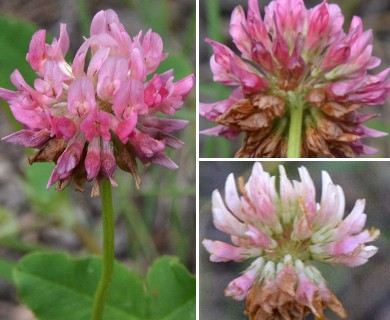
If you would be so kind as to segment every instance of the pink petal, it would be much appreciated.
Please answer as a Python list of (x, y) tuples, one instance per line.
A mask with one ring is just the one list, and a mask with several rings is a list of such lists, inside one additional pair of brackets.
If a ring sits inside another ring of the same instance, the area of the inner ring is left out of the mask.
[(11, 103), (11, 101), (17, 99), (20, 94), (19, 92), (12, 91), (4, 88), (0, 88), (0, 98), (1, 98), (9, 103)]
[(75, 123), (71, 120), (63, 116), (62, 116), (56, 121), (55, 126), (57, 131), (56, 134), (56, 138), (60, 138), (64, 137), (66, 140), (70, 140), (77, 132), (77, 127)]
[(234, 175), (232, 172), (228, 177), (225, 184), (225, 198), (227, 207), (234, 215), (242, 220), (244, 220), (245, 216), (243, 211), (242, 208), (240, 199), (236, 186)]
[(43, 110), (30, 110), (24, 109), (11, 105), (10, 108), (16, 120), (30, 129), (36, 130), (35, 129), (41, 130), (39, 129), (49, 128), (49, 125), (47, 117)]
[(37, 131), (24, 129), (19, 131), (0, 139), (9, 143), (22, 145), (28, 147), (35, 148), (39, 148), (47, 142), (50, 138), (50, 131), (46, 129), (44, 129)]
[(239, 80), (236, 75), (232, 74), (231, 67), (231, 62), (230, 64), (231, 57), (236, 55), (226, 46), (212, 40), (206, 39), (206, 42), (213, 46), (214, 54), (210, 60), (210, 65), (213, 76), (214, 81), (220, 82), (226, 85), (238, 85), (240, 84)]
[(77, 138), (71, 142), (70, 142), (65, 150), (59, 157), (56, 165), (52, 173), (48, 183), (47, 188), (48, 188), (52, 185), (59, 180), (65, 179), (69, 177), (73, 169), (77, 166), (80, 161), (82, 153), (84, 146), (84, 140), (81, 138)]
[(221, 136), (226, 138), (227, 139), (232, 140), (237, 138), (241, 132), (240, 130), (234, 129), (231, 128), (226, 126), (220, 125), (218, 125), (218, 126), (200, 131), (200, 133), (204, 135), (217, 136)]
[(158, 153), (160, 154), (157, 154), (151, 158), (150, 158), (145, 161), (145, 159), (142, 159), (146, 162), (145, 163), (153, 162), (151, 163), (157, 164), (171, 170), (176, 170), (179, 168), (177, 164), (173, 162), (170, 158), (163, 153)]
[(68, 109), (71, 114), (81, 117), (88, 113), (91, 109), (96, 108), (95, 94), (94, 87), (93, 83), (86, 77), (79, 78), (81, 79), (76, 80), (70, 84), (68, 91)]
[(319, 288), (302, 272), (299, 277), (299, 282), (298, 287), (296, 293), (296, 300), (310, 308), (312, 312), (316, 313), (316, 309), (313, 305), (315, 293), (319, 291)]
[(219, 241), (215, 241), (204, 239), (202, 242), (205, 248), (210, 254), (210, 261), (215, 262), (224, 262), (231, 261), (240, 262), (245, 260), (251, 257), (261, 254), (261, 249), (257, 249), (255, 250), (249, 249), (242, 247), (237, 247), (224, 242)]
[(269, 237), (264, 233), (255, 227), (249, 224), (247, 227), (248, 230), (245, 233), (245, 237), (246, 235), (249, 239), (252, 246), (259, 247), (264, 249), (268, 249), (271, 245), (271, 241)]
[(361, 133), (362, 137), (375, 137), (375, 138), (379, 137), (383, 137), (388, 135), (388, 133), (387, 132), (383, 132), (364, 126), (359, 126), (360, 130), (361, 128)]
[(138, 131), (134, 130), (131, 136), (129, 141), (134, 147), (137, 154), (140, 158), (145, 160), (150, 159), (161, 153), (165, 150), (165, 142), (153, 138), (148, 135)]
[(150, 74), (156, 71), (160, 63), (165, 57), (162, 52), (163, 48), (163, 42), (160, 36), (150, 30), (148, 30), (141, 42), (145, 58), (146, 68), (146, 74)]
[(146, 77), (146, 71), (145, 58), (139, 49), (136, 48), (131, 52), (130, 57), (129, 64), (130, 74), (131, 78), (141, 81), (145, 81)]
[(222, 231), (231, 235), (235, 235), (239, 237), (245, 237), (246, 235), (247, 229), (246, 225), (238, 220), (225, 206), (223, 199), (218, 190), (214, 190), (212, 194), (212, 202), (213, 222), (215, 226), (218, 230)]
[(99, 138), (94, 138), (89, 144), (87, 153), (84, 164), (85, 164), (85, 168), (87, 173), (87, 179), (90, 181), (97, 177), (98, 174), (100, 170), (101, 164), (100, 147)]
[[(283, 67), (287, 68), (289, 59), (289, 50), (288, 45), (282, 34), (279, 29), (280, 28), (276, 28), (276, 37), (273, 44), (273, 52), (274, 56), (277, 60)], [(277, 16), (274, 16), (275, 21)], [(276, 27), (277, 23), (275, 22)]]
[(248, 194), (250, 195), (250, 203), (254, 210), (255, 216), (251, 219), (257, 219), (263, 223), (270, 226), (275, 226), (278, 224), (277, 209), (273, 202), (275, 194), (275, 190), (271, 190), (274, 188), (274, 181), (270, 179), (269, 175), (262, 170), (261, 166), (254, 166), (252, 174), (246, 186)]
[(269, 72), (273, 72), (275, 69), (275, 67), (271, 53), (260, 43), (256, 43), (253, 48), (252, 55), (252, 57), (253, 61), (260, 65), (265, 71)]
[(217, 117), (224, 113), (232, 107), (236, 102), (235, 100), (229, 99), (225, 99), (225, 100), (214, 102), (216, 103), (200, 103), (199, 108), (200, 115), (211, 121), (215, 121)]
[(76, 78), (80, 77), (84, 75), (84, 69), (86, 56), (90, 45), (90, 40), (86, 40), (80, 47), (76, 53), (75, 57), (72, 64), (72, 72), (76, 77)]
[(173, 95), (180, 96), (183, 101), (184, 99), (191, 91), (195, 82), (195, 76), (192, 74), (191, 74), (173, 84), (174, 89), (173, 91)]
[[(108, 101), (113, 101), (116, 94), (123, 84), (126, 83), (126, 79), (128, 72), (127, 62), (126, 59), (115, 57), (108, 57), (103, 63), (101, 68), (98, 74), (97, 93), (99, 97), (103, 100)], [(125, 91), (124, 86), (121, 90)]]
[(230, 27), (229, 31), (233, 39), (233, 41), (242, 54), (244, 58), (250, 59), (251, 57), (252, 45), (252, 41), (248, 32), (246, 29), (246, 20), (244, 11), (241, 6), (237, 6), (233, 11), (230, 22)]
[(313, 182), (308, 171), (305, 167), (300, 167), (298, 169), (301, 180), (302, 189), (301, 193), (305, 200), (305, 204), (307, 209), (312, 216), (313, 218), (316, 211), (316, 198), (315, 187)]
[[(92, 57), (88, 67), (87, 74), (88, 78), (93, 78), (97, 75), (103, 64), (106, 60), (108, 57), (110, 50), (110, 48), (108, 48), (104, 47), (104, 48), (99, 49)], [(98, 91), (99, 93), (99, 88)]]
[[(289, 206), (292, 203), (296, 203), (297, 198), (296, 191), (295, 191), (291, 182), (287, 177), (285, 170), (283, 166), (279, 166), (280, 176), (280, 197), (282, 202), (285, 206)], [(289, 217), (285, 217), (288, 219), (289, 221)]]
[(184, 101), (185, 97), (189, 94), (192, 89), (195, 80), (193, 75), (189, 75), (175, 83), (169, 84), (168, 83), (167, 88), (170, 88), (170, 94), (166, 100), (161, 104), (159, 111), (168, 114), (173, 114), (183, 106)]
[(320, 206), (320, 210), (316, 218), (315, 223), (319, 226), (324, 226), (328, 225), (333, 226), (337, 225), (341, 220), (344, 213), (345, 207), (345, 200), (344, 193), (341, 187), (333, 183), (329, 175), (326, 171), (322, 171), (322, 193)]
[(268, 89), (269, 85), (268, 86), (268, 81), (264, 78), (248, 65), (246, 65), (243, 61), (238, 58), (234, 59), (232, 58), (230, 61), (231, 66), (231, 71), (240, 81), (242, 85), (243, 92), (248, 94), (258, 92), (263, 90)]
[(130, 135), (133, 131), (137, 123), (137, 114), (134, 113), (130, 116), (129, 116), (125, 119), (118, 122), (113, 127), (113, 129), (116, 134), (121, 141), (125, 144), (128, 140)]
[(145, 102), (150, 108), (154, 108), (159, 106), (166, 100), (170, 93), (168, 88), (166, 88), (165, 84), (159, 75), (155, 74), (151, 80), (149, 82), (146, 87), (144, 91), (144, 98)]
[(114, 98), (113, 103), (113, 109), (115, 114), (119, 119), (123, 116), (127, 109), (135, 109), (137, 105), (144, 104), (144, 97), (143, 84), (138, 80), (134, 79), (130, 79), (122, 84), (121, 89), (117, 93)]
[(12, 72), (10, 79), (12, 83), (19, 91), (23, 92), (28, 93), (30, 99), (40, 105), (43, 106), (50, 104), (53, 100), (43, 95), (35, 90), (30, 86), (26, 82), (23, 77), (17, 69)]
[(108, 112), (99, 111), (95, 108), (89, 112), (88, 116), (80, 123), (80, 128), (85, 134), (87, 140), (92, 141), (96, 137), (102, 136), (103, 140), (109, 141), (111, 138), (110, 132), (109, 132), (111, 124), (111, 114), (107, 113)]
[(365, 264), (368, 260), (370, 258), (377, 253), (378, 249), (377, 247), (373, 246), (366, 246), (360, 250), (358, 254), (350, 256), (350, 255), (343, 256), (339, 256), (333, 259), (333, 262), (339, 264), (344, 265), (350, 267), (356, 267)]
[(325, 56), (323, 61), (320, 66), (322, 71), (325, 72), (329, 71), (335, 67), (342, 64), (349, 58), (350, 54), (350, 47), (342, 44), (338, 44), (340, 45), (335, 45), (330, 48), (327, 52)]
[(258, 4), (258, 0), (248, 0), (247, 26), (248, 30), (255, 43), (259, 43), (268, 51), (272, 49), (272, 44), (270, 40), (269, 35), (263, 22), (261, 17)]
[(263, 267), (264, 261), (262, 258), (259, 258), (254, 261), (246, 271), (239, 277), (230, 282), (224, 292), (226, 296), (229, 296), (238, 301), (243, 300), (246, 296), (249, 290), (253, 285), (257, 278), (261, 272)]
[(90, 30), (91, 37), (93, 35), (97, 35), (101, 33), (106, 33), (110, 31), (110, 25), (113, 24), (120, 24), (119, 18), (118, 17), (114, 10), (111, 9), (107, 10), (102, 10), (97, 13), (94, 17), (91, 23)]
[(312, 9), (310, 13), (310, 20), (308, 28), (308, 32), (306, 40), (306, 46), (308, 50), (313, 50), (323, 38), (325, 36), (329, 26), (330, 18), (326, 1)]
[(377, 236), (373, 236), (368, 230), (365, 230), (360, 233), (356, 235), (353, 235), (338, 241), (334, 242), (329, 245), (329, 251), (331, 255), (335, 255), (336, 256), (341, 255), (352, 254), (354, 250), (358, 248), (361, 244), (375, 240)]
[(162, 131), (166, 133), (170, 133), (182, 130), (183, 129), (188, 126), (189, 122), (189, 121), (185, 120), (173, 119), (161, 118), (150, 116), (141, 117), (138, 118), (140, 119), (139, 120), (144, 126), (148, 127), (152, 127)]
[(29, 48), (29, 51), (26, 56), (26, 59), (29, 63), (33, 69), (35, 71), (39, 72), (43, 66), (43, 63), (46, 57), (45, 54), (45, 48), (46, 30), (42, 29), (34, 33), (31, 40)]
[(47, 54), (49, 59), (58, 61), (63, 60), (63, 59), (67, 52), (69, 48), (69, 36), (67, 32), (66, 25), (67, 24), (61, 23), (60, 26), (60, 36), (58, 40), (54, 38), (52, 45), (47, 45), (46, 48)]
[(52, 61), (46, 61), (44, 65), (44, 80), (39, 78), (35, 79), (34, 84), (35, 89), (39, 92), (49, 97), (54, 98), (58, 100), (62, 93), (63, 87), (63, 75), (56, 62)]
[(63, 57), (64, 56), (65, 56), (69, 48), (70, 42), (68, 33), (66, 28), (66, 24), (62, 23), (60, 25), (60, 36), (57, 44), (59, 52), (60, 51)]
[(118, 185), (115, 181), (114, 179), (117, 167), (116, 161), (114, 156), (112, 147), (109, 141), (104, 141), (102, 142), (103, 146), (101, 153), (101, 165), (100, 170), (103, 175), (110, 180), (112, 186), (117, 187)]
[(335, 239), (336, 241), (348, 236), (361, 232), (365, 225), (367, 216), (364, 212), (365, 204), (365, 199), (360, 199), (362, 200), (357, 200), (353, 209), (349, 215), (340, 223), (336, 230)]

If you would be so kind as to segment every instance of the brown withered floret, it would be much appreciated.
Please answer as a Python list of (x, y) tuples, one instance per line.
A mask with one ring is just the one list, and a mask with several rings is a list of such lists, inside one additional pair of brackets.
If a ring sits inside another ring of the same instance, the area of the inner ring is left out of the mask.
[(246, 307), (245, 314), (248, 315), (250, 320), (303, 320), (308, 314), (313, 313), (316, 320), (327, 320), (323, 312), (326, 308), (330, 309), (341, 318), (346, 318), (347, 315), (345, 310), (340, 302), (333, 293), (329, 291), (321, 296), (319, 291), (315, 291), (311, 304), (309, 305), (298, 299), (296, 294), (297, 276), (293, 273), (286, 273), (276, 282), (271, 282), (263, 284), (258, 284), (252, 287), (248, 293), (246, 300)]
[(270, 126), (275, 117), (283, 115), (284, 111), (284, 100), (276, 96), (258, 95), (253, 95), (245, 99), (239, 101), (223, 114), (216, 118), (216, 122), (244, 131), (257, 131), (262, 128), (266, 128)]
[(136, 160), (134, 155), (134, 151), (129, 143), (127, 145), (123, 145), (119, 140), (114, 140), (114, 154), (118, 165), (123, 171), (131, 173), (134, 178), (135, 184), (137, 189), (139, 189), (141, 182), (140, 178), (138, 174), (138, 169)]
[(63, 152), (66, 148), (68, 142), (63, 139), (58, 139), (52, 138), (46, 142), (35, 154), (28, 157), (28, 160), (31, 166), (34, 162), (57, 162), (58, 158)]
[[(362, 122), (361, 118), (357, 119), (357, 111), (362, 105), (335, 102), (328, 98), (324, 88), (313, 88), (305, 95), (304, 108), (304, 119), (303, 124), (300, 157), (355, 157), (363, 151), (360, 143), (361, 135), (356, 133)], [(218, 116), (214, 122), (245, 133), (244, 143), (234, 156), (238, 158), (256, 157), (287, 157), (287, 149), (288, 126), (290, 114), (284, 98), (276, 95), (258, 93), (249, 95), (238, 101), (224, 113)], [(374, 118), (377, 115), (369, 115)], [(356, 145), (352, 144), (356, 141)]]
[[(131, 173), (134, 178), (136, 188), (139, 189), (141, 182), (138, 174), (137, 163), (135, 157), (135, 153), (130, 144), (124, 145), (115, 137), (113, 138), (114, 148), (114, 153), (116, 162), (120, 168), (124, 171)], [(46, 143), (44, 143), (36, 153), (28, 157), (29, 164), (33, 164), (35, 162), (52, 162), (57, 163), (59, 156), (63, 153), (67, 146), (68, 142), (63, 139), (50, 138)], [(59, 180), (56, 186), (56, 190), (64, 190), (72, 182), (74, 182), (76, 191), (83, 192), (85, 191), (85, 183), (88, 181), (87, 176), (87, 172), (84, 164), (87, 153), (87, 147), (84, 147), (79, 164), (74, 169), (68, 178)], [(91, 196), (99, 196), (99, 183), (102, 178), (97, 177), (97, 179), (92, 187)]]
[(285, 104), (283, 99), (277, 96), (261, 94), (253, 94), (244, 99), (239, 101), (223, 114), (219, 116), (216, 120), (219, 124), (225, 125), (238, 130), (246, 132), (246, 135), (243, 146), (235, 155), (235, 157), (277, 157), (280, 153), (285, 152), (287, 146), (286, 141), (280, 132), (280, 127), (276, 129), (273, 128), (274, 120), (282, 116), (285, 111)]

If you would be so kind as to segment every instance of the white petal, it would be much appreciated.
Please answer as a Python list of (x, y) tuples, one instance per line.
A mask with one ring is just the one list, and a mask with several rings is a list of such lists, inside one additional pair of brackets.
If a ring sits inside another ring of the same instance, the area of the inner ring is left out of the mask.
[(225, 184), (225, 198), (226, 204), (229, 210), (237, 217), (242, 220), (244, 220), (244, 215), (242, 209), (240, 198), (236, 187), (235, 178), (233, 173), (231, 173), (228, 177)]
[(216, 228), (219, 230), (232, 235), (243, 236), (247, 229), (245, 225), (236, 218), (230, 213), (225, 206), (223, 199), (218, 190), (214, 190), (212, 194), (212, 202), (213, 222)]

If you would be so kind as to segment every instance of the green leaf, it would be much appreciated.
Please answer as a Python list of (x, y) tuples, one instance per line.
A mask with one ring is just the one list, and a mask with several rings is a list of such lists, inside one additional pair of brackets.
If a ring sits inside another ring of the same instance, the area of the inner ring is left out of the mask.
[[(49, 254), (45, 253), (34, 253), (23, 258), (14, 270), (14, 279), (20, 294), (25, 303), (32, 309), (39, 319), (46, 320), (67, 320), (71, 314), (73, 320), (79, 320), (90, 319), (94, 293), (100, 276), (101, 266), (101, 260), (96, 257), (92, 257), (81, 259), (74, 259), (67, 255), (60, 253)], [(105, 319), (119, 320), (124, 319), (142, 319), (145, 315), (146, 298), (143, 293), (142, 281), (133, 273), (128, 271), (123, 265), (116, 263), (111, 289), (107, 302), (104, 315)]]
[(195, 295), (196, 287), (195, 278), (191, 276), (187, 270), (179, 263), (178, 259), (165, 257), (156, 261), (148, 272), (147, 279), (148, 287), (150, 292), (151, 310), (151, 315), (152, 319), (170, 320), (195, 319)]
[(10, 283), (13, 283), (12, 272), (13, 267), (17, 264), (13, 261), (0, 257), (0, 277)]
[[(21, 297), (40, 320), (68, 320), (71, 314), (72, 320), (89, 320), (91, 316), (93, 297), (100, 276), (101, 266), (101, 259), (97, 257), (92, 257), (77, 259), (61, 253), (34, 253), (23, 258), (14, 269), (13, 277)], [(195, 319), (195, 280), (175, 258), (165, 257), (155, 262), (149, 271), (146, 286), (139, 276), (119, 263), (115, 263), (114, 273), (104, 313), (104, 320), (163, 320)]]

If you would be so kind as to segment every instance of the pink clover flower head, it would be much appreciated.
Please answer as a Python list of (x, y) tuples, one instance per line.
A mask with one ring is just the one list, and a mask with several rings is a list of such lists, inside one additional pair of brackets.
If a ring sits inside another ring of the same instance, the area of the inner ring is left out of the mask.
[(227, 99), (213, 103), (201, 103), (200, 114), (218, 126), (201, 132), (207, 135), (220, 136), (230, 139), (236, 138), (241, 132), (245, 133), (244, 144), (234, 157), (286, 157), (289, 126), (294, 110), (300, 108), (303, 114), (300, 156), (305, 157), (353, 157), (363, 154), (373, 154), (376, 150), (363, 144), (360, 139), (367, 137), (379, 137), (387, 134), (365, 127), (364, 122), (378, 115), (358, 112), (361, 107), (384, 104), (390, 93), (390, 80), (386, 80), (390, 67), (375, 76), (367, 72), (380, 65), (380, 59), (372, 56), (373, 38), (371, 30), (363, 31), (362, 19), (355, 16), (347, 33), (342, 30), (344, 18), (339, 7), (326, 1), (310, 9), (306, 8), (303, 0), (275, 0), (265, 7), (265, 14), (261, 15), (257, 0), (249, 0), (247, 14), (240, 5), (234, 9), (230, 22), (230, 33), (240, 55), (238, 55), (226, 46), (209, 39), (205, 39), (213, 48), (215, 54), (211, 57), (210, 65), (214, 81), (236, 88)]
[[(212, 193), (212, 205), (213, 223), (217, 229), (230, 235), (231, 244), (207, 239), (203, 240), (203, 245), (210, 254), (210, 262), (223, 262), (230, 261), (239, 262), (249, 259), (255, 259), (248, 269), (239, 277), (231, 282), (225, 291), (226, 295), (238, 300), (248, 299), (246, 313), (253, 319), (269, 319), (277, 315), (289, 314), (293, 319), (301, 319), (309, 312), (313, 313), (317, 319), (323, 319), (323, 309), (328, 307), (341, 317), (345, 317), (345, 312), (341, 304), (328, 288), (320, 273), (310, 262), (314, 260), (332, 264), (353, 267), (362, 265), (377, 252), (377, 247), (367, 244), (379, 238), (379, 230), (374, 228), (370, 230), (364, 229), (367, 217), (364, 212), (365, 200), (359, 199), (349, 214), (344, 219), (345, 207), (345, 197), (341, 187), (333, 183), (327, 171), (322, 171), (322, 191), (320, 203), (316, 201), (316, 191), (312, 180), (305, 167), (298, 168), (300, 181), (291, 180), (287, 177), (284, 167), (280, 166), (280, 187), (278, 191), (275, 186), (275, 177), (264, 171), (260, 163), (255, 163), (247, 183), (241, 177), (237, 188), (233, 173), (226, 179), (224, 198), (217, 189)], [(293, 314), (300, 315), (293, 318)]]
[[(24, 125), (24, 129), (3, 138), (4, 141), (39, 149), (37, 153), (29, 158), (31, 164), (36, 161), (55, 162), (55, 167), (49, 180), (48, 187), (57, 182), (57, 189), (63, 189), (73, 180), (78, 190), (83, 192), (85, 181), (96, 181), (92, 192), (95, 196), (98, 192), (98, 184), (101, 179), (108, 179), (116, 186), (115, 177), (117, 166), (133, 175), (138, 188), (140, 183), (137, 171), (137, 158), (144, 164), (155, 163), (174, 170), (178, 166), (164, 154), (166, 147), (179, 148), (184, 144), (171, 134), (186, 127), (188, 121), (158, 117), (159, 114), (174, 115), (183, 105), (185, 99), (194, 85), (194, 76), (190, 75), (174, 83), (173, 69), (161, 74), (155, 73), (161, 61), (168, 57), (163, 51), (163, 42), (160, 36), (150, 30), (145, 35), (141, 32), (133, 38), (128, 34), (113, 9), (97, 12), (91, 23), (90, 34), (78, 50), (72, 63), (68, 63), (65, 58), (69, 45), (69, 38), (65, 24), (61, 24), (59, 40), (54, 39), (52, 44), (45, 43), (46, 31), (41, 29), (33, 35), (26, 58), (38, 76), (33, 87), (27, 84), (17, 69), (11, 75), (11, 80), (17, 91), (0, 88), (0, 97), (8, 102), (16, 119)], [(86, 57), (89, 52), (91, 56), (88, 65)]]

